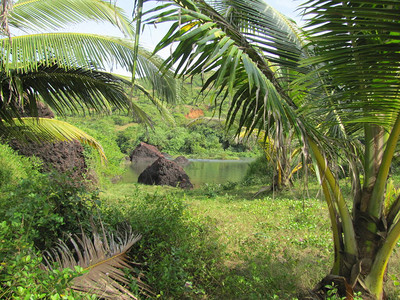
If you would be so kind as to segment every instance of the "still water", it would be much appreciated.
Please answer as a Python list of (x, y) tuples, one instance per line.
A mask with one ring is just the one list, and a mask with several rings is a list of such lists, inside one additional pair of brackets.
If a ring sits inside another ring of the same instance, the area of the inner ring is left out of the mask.
[[(234, 182), (239, 182), (244, 178), (249, 164), (253, 159), (249, 158), (237, 160), (222, 160), (200, 159), (189, 159), (190, 163), (183, 167), (185, 171), (188, 175), (192, 183), (196, 188), (206, 183), (226, 183), (227, 181)], [(149, 164), (149, 162), (136, 162), (138, 163), (129, 164), (128, 171), (122, 179), (123, 182), (136, 182), (139, 175)]]

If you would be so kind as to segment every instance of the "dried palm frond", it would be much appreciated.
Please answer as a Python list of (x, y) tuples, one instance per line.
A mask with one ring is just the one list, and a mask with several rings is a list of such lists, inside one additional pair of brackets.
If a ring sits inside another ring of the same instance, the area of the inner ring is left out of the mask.
[[(141, 234), (133, 234), (131, 228), (125, 230), (124, 235), (115, 236), (111, 234), (104, 234), (102, 239), (97, 231), (93, 233), (93, 239), (91, 239), (85, 234), (70, 236), (69, 241), (72, 246), (68, 246), (65, 242), (60, 240), (56, 247), (51, 250), (44, 253), (44, 259), (46, 264), (45, 269), (52, 269), (56, 264), (59, 269), (69, 268), (74, 269), (75, 266), (81, 266), (86, 272), (82, 275), (73, 279), (71, 287), (73, 290), (96, 295), (104, 299), (138, 299), (124, 285), (130, 284), (125, 276), (124, 269), (133, 270), (132, 265), (128, 262), (126, 254), (129, 249), (141, 238)], [(137, 277), (137, 284), (144, 294), (151, 294), (150, 288)]]

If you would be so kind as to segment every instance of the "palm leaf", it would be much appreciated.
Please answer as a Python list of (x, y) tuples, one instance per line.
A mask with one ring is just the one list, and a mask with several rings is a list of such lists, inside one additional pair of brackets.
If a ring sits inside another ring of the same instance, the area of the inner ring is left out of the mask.
[[(52, 66), (55, 62), (61, 67), (74, 67), (95, 69), (102, 70), (114, 65), (119, 66), (130, 72), (132, 68), (134, 60), (134, 44), (130, 41), (125, 39), (92, 34), (78, 33), (52, 33), (50, 34), (39, 34), (13, 37), (11, 41), (5, 38), (1, 40), (0, 59), (3, 63), (0, 65), (0, 69), (8, 73), (15, 69), (19, 72), (37, 71), (40, 65)], [(137, 62), (138, 66), (136, 76), (145, 79), (160, 96), (163, 99), (169, 102), (174, 102), (176, 97), (175, 84), (171, 71), (161, 75), (159, 69), (162, 63), (161, 57), (153, 55), (143, 47), (139, 47)]]
[(398, 13), (400, 7), (398, 1), (368, 2), (355, 0), (348, 3), (338, 3), (334, 1), (309, 1), (305, 4), (308, 8), (307, 12), (316, 16), (309, 22), (311, 37), (317, 54), (313, 57), (308, 59), (303, 63), (315, 66), (317, 72), (321, 73), (328, 79), (323, 83), (329, 91), (333, 91), (329, 96), (315, 102), (314, 107), (319, 107), (318, 113), (330, 111), (333, 106), (341, 117), (343, 122), (355, 132), (363, 128), (363, 124), (373, 123), (382, 125), (387, 128), (392, 125), (400, 109), (399, 101), (400, 97), (399, 69), (400, 59), (399, 53), (400, 37), (400, 25)]
[(110, 23), (117, 27), (128, 37), (133, 37), (134, 33), (129, 20), (124, 14), (122, 10), (108, 1), (96, 0), (20, 0), (13, 5), (7, 16), (9, 27), (16, 28), (28, 32), (40, 32), (58, 30), (69, 25), (91, 20)]
[[(115, 59), (115, 63), (129, 71), (133, 62), (133, 43), (125, 39), (92, 34), (80, 33), (48, 33), (46, 34), (36, 34), (12, 37), (12, 43), (5, 39), (1, 39), (1, 50), (0, 54), (3, 68), (7, 71), (9, 69), (34, 70), (38, 62), (53, 64), (56, 60), (59, 64), (69, 66), (90, 67), (94, 66), (102, 70)], [(80, 44), (80, 48), (75, 46)]]
[[(72, 289), (86, 293), (93, 294), (105, 299), (138, 299), (128, 289), (123, 286), (130, 283), (125, 277), (123, 269), (134, 270), (128, 260), (126, 254), (131, 247), (141, 238), (141, 235), (132, 234), (130, 227), (122, 236), (116, 236), (103, 234), (103, 240), (96, 231), (91, 239), (83, 232), (80, 237), (76, 235), (69, 238), (69, 242), (72, 246), (72, 248), (64, 242), (60, 240), (57, 246), (51, 250), (44, 253), (46, 268), (51, 270), (54, 266), (58, 266), (59, 269), (68, 268), (74, 269), (75, 266), (80, 266), (86, 271), (83, 275), (73, 279), (71, 287)], [(151, 293), (148, 287), (138, 277), (137, 281), (138, 285), (144, 292)]]
[(23, 72), (13, 71), (9, 77), (4, 72), (0, 74), (3, 80), (0, 89), (0, 125), (4, 122), (12, 123), (12, 119), (19, 116), (19, 109), (22, 107), (26, 108), (30, 116), (37, 116), (34, 111), (37, 111), (37, 100), (41, 101), (49, 105), (52, 110), (61, 114), (72, 111), (74, 112), (94, 110), (98, 112), (104, 112), (108, 110), (113, 106), (120, 108), (129, 108), (129, 100), (123, 88), (124, 80), (108, 73), (82, 69), (78, 68), (60, 68), (56, 63), (51, 66), (47, 66), (39, 65), (36, 72)]
[(23, 139), (41, 142), (49, 142), (70, 141), (77, 140), (84, 144), (88, 145), (97, 151), (103, 162), (107, 160), (102, 146), (91, 136), (69, 123), (58, 120), (46, 118), (41, 118), (26, 117), (13, 120), (13, 125), (6, 126), (7, 137), (12, 138)]
[[(175, 1), (181, 5), (179, 11), (171, 9), (166, 12), (160, 12), (159, 16), (149, 18), (147, 22), (153, 22), (174, 21), (170, 31), (156, 47), (156, 51), (171, 44), (174, 40), (178, 45), (164, 65), (169, 68), (178, 63), (175, 74), (182, 73), (193, 76), (212, 70), (213, 74), (206, 82), (203, 90), (207, 88), (214, 91), (211, 96), (211, 101), (218, 100), (220, 104), (228, 97), (231, 103), (228, 115), (228, 126), (232, 126), (234, 118), (239, 120), (239, 127), (246, 127), (250, 129), (249, 133), (256, 128), (262, 130), (271, 125), (267, 120), (273, 120), (280, 123), (284, 127), (297, 125), (293, 109), (297, 108), (284, 86), (282, 71), (275, 65), (279, 62), (289, 68), (299, 69), (298, 62), (302, 55), (300, 39), (300, 30), (295, 30), (295, 24), (281, 15), (261, 1), (208, 1), (217, 11), (203, 1)], [(227, 16), (227, 11), (235, 12), (240, 10), (244, 11), (243, 4), (248, 8), (243, 14), (235, 13)], [(261, 30), (267, 24), (275, 26), (270, 30)], [(256, 33), (265, 38), (256, 41), (254, 35)], [(224, 3), (218, 7), (217, 3)], [(228, 5), (232, 10), (227, 9)], [(165, 5), (160, 8), (165, 9)]]

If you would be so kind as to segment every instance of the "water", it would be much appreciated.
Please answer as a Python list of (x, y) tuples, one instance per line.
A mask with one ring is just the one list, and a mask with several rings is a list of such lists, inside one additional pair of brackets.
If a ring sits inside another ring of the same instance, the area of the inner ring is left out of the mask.
[[(244, 178), (249, 164), (253, 159), (245, 158), (246, 159), (234, 160), (222, 160), (200, 159), (190, 159), (190, 164), (182, 167), (188, 175), (192, 183), (196, 188), (206, 183), (212, 183), (219, 184), (229, 182), (239, 182)], [(129, 164), (128, 171), (123, 177), (122, 182), (137, 182), (139, 174), (152, 163), (141, 161), (133, 164)]]
[(206, 183), (215, 183), (217, 184), (229, 182), (237, 182), (241, 181), (244, 177), (251, 159), (231, 160), (203, 160), (199, 159), (197, 160), (189, 160), (192, 162), (190, 164), (184, 167), (184, 169), (188, 175), (192, 183), (196, 188)]

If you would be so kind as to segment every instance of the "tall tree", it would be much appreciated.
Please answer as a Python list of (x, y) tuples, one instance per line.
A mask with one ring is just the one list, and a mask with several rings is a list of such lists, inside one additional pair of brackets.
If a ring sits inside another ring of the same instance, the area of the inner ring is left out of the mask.
[[(334, 263), (330, 273), (315, 290), (317, 294), (333, 281), (341, 285), (343, 294), (351, 297), (353, 290), (362, 292), (365, 299), (384, 299), (383, 277), (390, 256), (400, 236), (400, 197), (389, 203), (385, 202), (385, 189), (389, 171), (400, 133), (399, 96), (399, 43), (400, 29), (398, 1), (365, 1), (359, 0), (337, 1), (308, 1), (304, 8), (311, 14), (309, 40), (304, 38), (299, 27), (261, 0), (186, 0), (174, 1), (170, 0), (156, 9), (159, 13), (147, 22), (173, 21), (171, 28), (155, 50), (159, 50), (175, 42), (176, 47), (165, 66), (177, 64), (176, 75), (194, 75), (212, 70), (214, 74), (206, 81), (204, 89), (212, 87), (216, 99), (229, 100), (228, 127), (235, 120), (250, 133), (256, 129), (268, 132), (275, 141), (280, 141), (290, 128), (295, 131), (305, 154), (309, 154), (315, 163), (329, 211), (334, 243)], [(351, 167), (353, 186), (353, 206), (348, 207), (340, 188), (340, 183), (331, 168), (336, 164), (333, 153), (339, 151), (347, 158)]]

